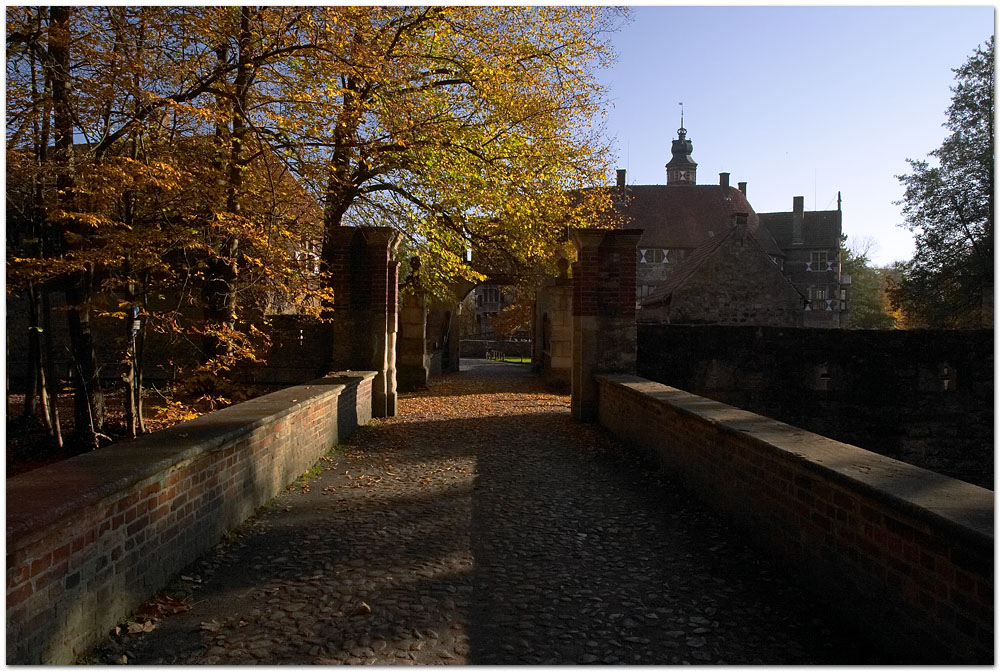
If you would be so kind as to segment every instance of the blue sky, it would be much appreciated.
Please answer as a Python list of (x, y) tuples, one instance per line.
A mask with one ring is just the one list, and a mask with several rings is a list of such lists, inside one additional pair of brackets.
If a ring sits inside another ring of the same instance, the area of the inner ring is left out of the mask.
[(749, 201), (757, 212), (791, 211), (793, 196), (804, 195), (806, 209), (836, 209), (837, 191), (843, 192), (843, 231), (851, 238), (873, 237), (877, 244), (871, 260), (880, 265), (910, 258), (913, 248), (911, 233), (899, 226), (902, 189), (895, 175), (907, 172), (906, 158), (922, 159), (945, 139), (944, 121), (956, 69), (995, 31), (993, 6), (685, 7), (631, 6), (632, 21), (614, 37), (619, 63), (603, 75), (611, 101), (606, 130), (614, 139), (618, 167), (626, 168), (629, 184), (664, 184), (670, 144), (679, 126), (681, 100), (701, 184), (718, 183), (720, 172), (729, 172), (731, 185), (746, 180)]

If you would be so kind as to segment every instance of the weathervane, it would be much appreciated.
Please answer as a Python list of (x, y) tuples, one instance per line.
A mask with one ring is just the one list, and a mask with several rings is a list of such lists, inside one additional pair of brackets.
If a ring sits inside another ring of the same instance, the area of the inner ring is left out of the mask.
[(680, 128), (684, 129), (684, 119), (683, 106), (683, 102), (679, 102), (678, 105), (680, 106), (681, 110), (681, 117)]

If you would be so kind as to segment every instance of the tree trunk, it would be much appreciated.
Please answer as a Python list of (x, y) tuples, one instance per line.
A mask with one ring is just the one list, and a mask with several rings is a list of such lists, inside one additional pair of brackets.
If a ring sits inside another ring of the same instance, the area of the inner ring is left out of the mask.
[(39, 312), (37, 288), (32, 282), (25, 292), (28, 304), (28, 327), (27, 331), (28, 345), (28, 353), (26, 362), (24, 400), (22, 418), (38, 417), (38, 379), (41, 369), (40, 361), (41, 355), (39, 324)]
[(74, 430), (76, 441), (82, 449), (95, 449), (99, 446), (98, 437), (103, 427), (104, 415), (104, 395), (100, 384), (99, 369), (95, 352), (90, 321), (93, 272), (83, 272), (67, 279), (66, 296), (69, 309), (67, 320), (69, 329), (72, 376), (74, 387)]
[[(84, 448), (96, 448), (98, 435), (103, 425), (104, 400), (99, 381), (99, 372), (90, 329), (90, 313), (93, 290), (93, 270), (88, 269), (68, 277), (66, 281), (67, 318), (69, 333), (75, 396), (75, 431), (78, 443)], [(73, 118), (70, 93), (70, 32), (69, 19), (73, 8), (53, 5), (50, 9), (49, 60), (54, 122), (53, 126), (57, 175), (56, 181), (59, 204), (64, 211), (74, 212)], [(88, 233), (71, 220), (67, 225), (67, 230), (82, 235)]]
[(44, 340), (44, 363), (46, 383), (48, 389), (49, 407), (49, 419), (47, 423), (51, 427), (53, 439), (60, 450), (63, 446), (63, 441), (58, 406), (58, 399), (61, 388), (60, 380), (55, 367), (54, 350), (54, 340), (52, 336), (51, 321), (52, 310), (51, 308), (50, 287), (44, 287), (41, 294), (42, 306), (42, 325)]
[[(213, 257), (209, 259), (203, 294), (204, 305), (203, 310), (207, 331), (203, 343), (204, 361), (230, 356), (232, 348), (228, 338), (212, 331), (232, 330), (236, 324), (239, 238), (234, 233), (225, 237)], [(250, 7), (241, 7), (240, 35), (238, 41), (237, 68), (235, 82), (227, 176), (226, 203), (225, 208), (227, 213), (239, 216), (241, 212), (240, 200), (243, 188), (243, 146), (246, 138), (247, 128), (244, 121), (247, 110), (248, 93), (251, 79), (249, 53), (251, 41), (250, 26)], [(226, 50), (220, 47), (219, 58), (225, 58)]]

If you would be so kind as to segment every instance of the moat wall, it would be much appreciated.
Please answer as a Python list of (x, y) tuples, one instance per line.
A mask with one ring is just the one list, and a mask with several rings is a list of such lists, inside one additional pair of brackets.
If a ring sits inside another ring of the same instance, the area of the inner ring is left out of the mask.
[(908, 663), (994, 663), (993, 557), (994, 497), (991, 491), (636, 376), (598, 375), (599, 422), (639, 451), (650, 454), (696, 498), (726, 517), (767, 555), (822, 597), (832, 610), (853, 622), (873, 641)]
[(643, 377), (804, 428), (816, 433), (991, 489), (994, 485), (993, 331), (870, 331), (740, 326), (638, 324), (638, 374)]
[(68, 664), (105, 636), (121, 618), (169, 583), (173, 577), (314, 464), (328, 450), (372, 418), (372, 372), (347, 372), (262, 396), (137, 439), (72, 458), (7, 479), (6, 571), (7, 664)]

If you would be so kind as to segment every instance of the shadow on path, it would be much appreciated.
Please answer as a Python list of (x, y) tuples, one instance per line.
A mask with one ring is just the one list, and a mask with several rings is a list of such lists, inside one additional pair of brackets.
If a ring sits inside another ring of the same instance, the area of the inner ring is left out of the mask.
[(195, 605), (189, 612), (160, 620), (152, 633), (112, 638), (98, 649), (98, 658), (108, 662), (125, 653), (130, 663), (319, 663), (488, 664), (627, 663), (664, 664), (721, 662), (742, 664), (873, 663), (883, 662), (852, 633), (825, 619), (823, 602), (784, 582), (726, 527), (599, 428), (571, 421), (568, 397), (548, 393), (523, 365), (466, 360), (462, 373), (441, 377), (428, 392), (400, 395), (400, 416), (365, 427), (325, 463), (320, 477), (289, 489), (229, 543), (191, 567), (178, 587)]

